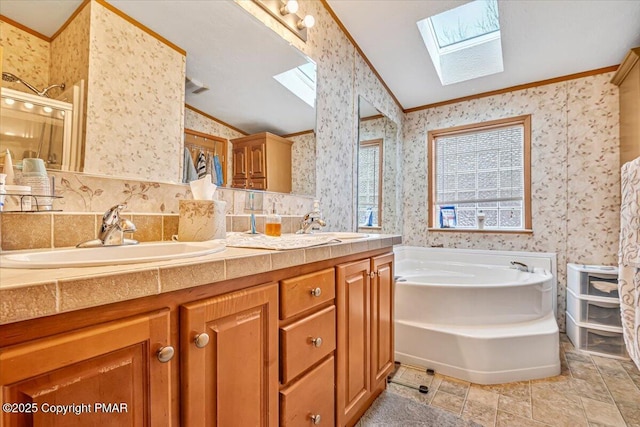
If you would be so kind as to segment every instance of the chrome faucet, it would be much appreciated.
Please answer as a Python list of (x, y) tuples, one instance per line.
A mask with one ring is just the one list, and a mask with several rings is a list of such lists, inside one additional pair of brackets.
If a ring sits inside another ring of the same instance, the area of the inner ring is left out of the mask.
[(312, 232), (312, 227), (315, 225), (322, 227), (326, 226), (326, 223), (322, 219), (314, 215), (318, 213), (314, 211), (305, 215), (302, 220), (300, 224), (300, 229), (296, 231), (296, 234), (308, 234)]
[(98, 233), (98, 239), (91, 240), (78, 244), (77, 247), (114, 246), (137, 244), (138, 241), (124, 238), (124, 232), (136, 232), (136, 227), (132, 221), (120, 217), (120, 213), (126, 206), (126, 204), (119, 204), (112, 207), (105, 212), (102, 219), (102, 224)]
[(511, 268), (514, 268), (520, 271), (527, 272), (531, 272), (530, 268), (525, 264), (520, 262), (515, 261), (511, 261), (510, 263), (513, 267)]

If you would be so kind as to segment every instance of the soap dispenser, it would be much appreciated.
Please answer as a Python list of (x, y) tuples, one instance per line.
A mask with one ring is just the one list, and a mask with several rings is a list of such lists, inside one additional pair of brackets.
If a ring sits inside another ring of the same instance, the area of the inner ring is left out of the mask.
[(265, 224), (265, 234), (268, 236), (277, 237), (281, 236), (281, 217), (276, 212), (276, 205), (274, 201), (273, 206), (272, 213), (266, 217)]
[(320, 226), (319, 226), (317, 221), (322, 219), (322, 214), (319, 207), (319, 200), (315, 199), (313, 203), (313, 209), (309, 216), (309, 221), (313, 224), (311, 228), (312, 232), (314, 231), (318, 231), (320, 230)]

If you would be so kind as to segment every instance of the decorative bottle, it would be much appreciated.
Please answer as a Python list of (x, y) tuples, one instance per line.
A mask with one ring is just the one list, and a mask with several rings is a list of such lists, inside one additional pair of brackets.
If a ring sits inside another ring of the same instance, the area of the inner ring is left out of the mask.
[(268, 236), (278, 237), (281, 236), (281, 217), (276, 212), (276, 207), (274, 202), (272, 212), (272, 213), (266, 217), (265, 224), (265, 234)]

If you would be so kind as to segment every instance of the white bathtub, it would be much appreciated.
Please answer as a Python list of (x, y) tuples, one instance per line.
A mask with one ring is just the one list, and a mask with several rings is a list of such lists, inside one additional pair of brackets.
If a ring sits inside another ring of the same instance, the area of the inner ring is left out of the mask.
[[(480, 384), (495, 384), (553, 376), (560, 374), (559, 343), (559, 332), (554, 313), (556, 289), (555, 282), (555, 255), (516, 252), (463, 250), (396, 246), (395, 334), (396, 360), (407, 364), (431, 368), (443, 374)], [(510, 261), (519, 261), (533, 268), (533, 272), (524, 272), (510, 267)]]

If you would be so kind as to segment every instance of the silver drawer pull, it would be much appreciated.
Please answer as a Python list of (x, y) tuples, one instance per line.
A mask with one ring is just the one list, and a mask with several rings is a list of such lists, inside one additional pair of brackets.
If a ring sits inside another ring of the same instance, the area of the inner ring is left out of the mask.
[(197, 348), (203, 348), (207, 346), (209, 342), (210, 339), (208, 334), (206, 333), (201, 333), (197, 335), (196, 334), (194, 341), (195, 344)]
[(316, 287), (316, 288), (311, 290), (310, 292), (312, 296), (317, 297), (321, 296), (322, 292), (322, 289), (320, 287)]
[(317, 414), (318, 415), (310, 415), (311, 420), (314, 425), (316, 425), (320, 424), (321, 420), (321, 415)]
[(321, 337), (316, 337), (318, 338), (312, 338), (311, 340), (311, 344), (317, 348), (321, 347), (323, 341)]
[(162, 347), (156, 352), (157, 357), (160, 362), (165, 363), (169, 362), (173, 357), (175, 353), (174, 347), (170, 346), (164, 346), (166, 347)]

